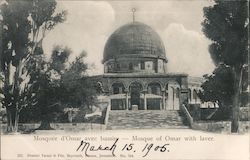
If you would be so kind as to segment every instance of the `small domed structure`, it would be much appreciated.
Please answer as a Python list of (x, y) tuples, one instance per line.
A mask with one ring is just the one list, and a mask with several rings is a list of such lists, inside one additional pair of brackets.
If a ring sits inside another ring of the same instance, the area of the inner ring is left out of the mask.
[(165, 65), (164, 65), (167, 61), (164, 44), (158, 34), (149, 26), (139, 22), (132, 22), (121, 27), (114, 32), (109, 38), (105, 46), (104, 51), (104, 57), (103, 61), (106, 73), (109, 72), (158, 72), (165, 73)]

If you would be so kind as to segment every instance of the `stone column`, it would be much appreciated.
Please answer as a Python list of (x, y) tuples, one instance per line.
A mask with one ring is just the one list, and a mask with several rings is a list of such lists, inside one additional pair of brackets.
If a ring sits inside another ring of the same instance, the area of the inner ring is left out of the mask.
[(165, 104), (166, 94), (164, 89), (162, 97), (162, 108), (161, 109), (165, 110), (166, 108), (166, 102)]
[(144, 92), (144, 110), (147, 110), (147, 105), (146, 92)]
[(127, 111), (129, 107), (129, 103), (128, 96), (129, 92), (126, 92), (126, 109)]
[(109, 98), (108, 102), (109, 100), (108, 104), (109, 103), (108, 107), (108, 111), (112, 110), (111, 109), (111, 98)]
[(189, 103), (192, 103), (193, 95), (192, 91), (193, 92), (192, 90), (194, 89), (190, 88), (190, 98)]
[(174, 96), (173, 86), (171, 85), (169, 85), (168, 92), (168, 103), (167, 110), (173, 110), (174, 102), (173, 96)]
[(163, 110), (163, 104), (161, 99), (160, 102), (160, 110)]

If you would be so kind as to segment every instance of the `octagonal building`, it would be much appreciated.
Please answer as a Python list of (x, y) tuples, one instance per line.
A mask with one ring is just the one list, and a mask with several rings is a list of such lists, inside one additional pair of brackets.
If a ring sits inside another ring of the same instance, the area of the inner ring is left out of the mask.
[(103, 75), (94, 76), (94, 79), (103, 87), (103, 94), (107, 96), (110, 102), (110, 110), (179, 110), (180, 106), (183, 102), (195, 103), (199, 103), (200, 101), (197, 95), (197, 91), (200, 87), (201, 79), (196, 79), (188, 77), (188, 75), (184, 73), (168, 73), (167, 68), (168, 58), (167, 60), (164, 44), (156, 31), (149, 26), (140, 22), (131, 22), (133, 23), (126, 24), (115, 30), (108, 39), (104, 48), (103, 59), (104, 71)]

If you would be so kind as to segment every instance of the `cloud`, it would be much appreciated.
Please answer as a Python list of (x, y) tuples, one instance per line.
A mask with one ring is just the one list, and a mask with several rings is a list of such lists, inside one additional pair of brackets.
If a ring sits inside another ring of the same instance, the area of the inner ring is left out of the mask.
[(132, 21), (132, 17), (131, 8), (135, 7), (137, 8), (136, 19), (137, 20), (150, 26), (158, 32), (162, 38), (165, 44), (167, 57), (168, 57), (169, 61), (168, 67), (170, 72), (188, 72), (190, 75), (199, 76), (205, 73), (211, 73), (214, 67), (207, 49), (209, 42), (203, 35), (201, 31), (202, 11), (203, 7), (211, 4), (207, 1), (190, 1), (186, 2), (182, 1), (161, 1), (157, 2), (145, 1), (111, 1), (107, 2), (99, 1), (58, 1), (57, 11), (63, 9), (68, 11), (67, 21), (55, 27), (55, 29), (50, 32), (44, 40), (43, 46), (46, 54), (49, 56), (54, 45), (65, 45), (69, 47), (74, 51), (70, 59), (71, 60), (83, 50), (87, 51), (87, 62), (95, 65), (94, 69), (90, 71), (90, 75), (103, 73), (103, 66), (101, 62), (103, 58), (103, 54), (104, 46), (109, 36), (119, 27)]
[(73, 53), (70, 58), (71, 61), (75, 56), (80, 54), (82, 50), (86, 51), (88, 55), (86, 59), (88, 63), (95, 63), (95, 69), (93, 72), (101, 73), (103, 67), (101, 63), (103, 52), (104, 45), (108, 36), (105, 36), (109, 33), (115, 18), (113, 9), (108, 2), (102, 2), (84, 1), (84, 3), (80, 1), (58, 1), (58, 10), (67, 10), (68, 12), (67, 20), (63, 23), (55, 27), (46, 37), (43, 42), (43, 46), (46, 54), (49, 56), (54, 45), (61, 45), (70, 47), (72, 49)]
[(187, 73), (193, 76), (201, 76), (204, 74), (210, 73), (213, 71), (214, 67), (213, 63), (210, 57), (210, 55), (208, 51), (209, 40), (202, 34), (198, 32), (190, 30), (188, 30), (181, 24), (176, 23), (172, 23), (167, 27), (161, 35), (165, 44), (167, 57), (169, 61), (168, 64), (168, 68), (169, 72), (182, 72)]
[(132, 21), (132, 14), (131, 9), (136, 7), (135, 19), (149, 25), (154, 28), (161, 31), (165, 29), (169, 24), (174, 23), (179, 23), (184, 24), (185, 28), (195, 30), (201, 33), (201, 27), (200, 23), (202, 22), (203, 18), (203, 7), (213, 5), (212, 1), (208, 0), (191, 0), (185, 1), (181, 0), (153, 1), (129, 1), (108, 1), (113, 7), (116, 13), (116, 21), (115, 25), (119, 26)]

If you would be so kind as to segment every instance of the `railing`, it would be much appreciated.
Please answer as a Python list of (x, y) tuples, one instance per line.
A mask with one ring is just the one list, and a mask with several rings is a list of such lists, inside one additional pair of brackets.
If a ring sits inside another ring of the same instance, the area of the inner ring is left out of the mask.
[(181, 105), (181, 110), (185, 115), (191, 128), (192, 128), (193, 122), (194, 122), (192, 117), (184, 104)]
[(104, 121), (105, 129), (107, 126), (109, 117), (109, 113), (111, 108), (111, 103), (109, 103), (107, 107), (106, 113)]

